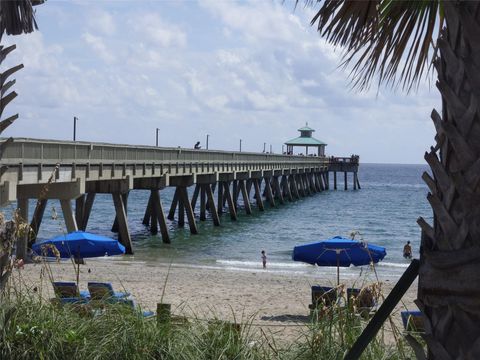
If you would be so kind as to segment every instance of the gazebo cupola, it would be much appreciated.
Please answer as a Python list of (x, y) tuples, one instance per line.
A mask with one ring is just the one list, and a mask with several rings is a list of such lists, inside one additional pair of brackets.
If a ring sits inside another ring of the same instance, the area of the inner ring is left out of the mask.
[(305, 147), (305, 155), (309, 154), (308, 152), (309, 148), (317, 148), (317, 156), (325, 156), (325, 147), (327, 144), (319, 140), (312, 137), (312, 134), (315, 130), (309, 127), (307, 122), (306, 125), (298, 130), (300, 132), (300, 136), (286, 142), (285, 145), (287, 145), (287, 154), (293, 154), (294, 147)]

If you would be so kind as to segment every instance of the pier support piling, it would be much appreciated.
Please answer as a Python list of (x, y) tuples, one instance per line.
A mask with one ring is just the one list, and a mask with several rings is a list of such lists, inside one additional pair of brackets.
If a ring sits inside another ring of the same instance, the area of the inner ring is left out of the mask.
[(116, 214), (118, 220), (119, 232), (119, 241), (124, 245), (126, 250), (126, 254), (133, 254), (133, 248), (129, 230), (128, 226), (128, 222), (124, 204), (122, 194), (118, 193), (112, 193), (112, 198), (114, 203)]
[(61, 199), (60, 202), (65, 223), (67, 230), (68, 233), (76, 231), (78, 231), (78, 227), (74, 216), (72, 207), (71, 202), (70, 200), (65, 200)]
[(334, 190), (337, 190), (337, 172), (335, 171), (333, 172), (334, 178)]
[(178, 188), (176, 188), (172, 201), (168, 216), (166, 217), (170, 220), (173, 221), (175, 217), (175, 213), (178, 203), (178, 196), (179, 198), (178, 192)]
[(30, 238), (28, 242), (28, 246), (31, 247), (36, 240), (44, 214), (47, 203), (47, 199), (41, 199), (37, 201), (37, 203), (36, 208), (35, 208), (32, 220), (30, 224), (31, 231), (33, 232), (33, 236), (30, 236)]
[(275, 207), (275, 201), (273, 196), (272, 189), (270, 183), (270, 178), (265, 178), (265, 190), (267, 199), (271, 207)]
[(179, 220), (180, 218), (180, 211), (182, 207), (183, 207), (186, 213), (189, 225), (190, 231), (193, 234), (198, 234), (198, 232), (192, 207), (190, 202), (188, 198), (188, 193), (187, 188), (182, 186), (177, 188), (179, 192), (179, 205), (182, 204), (183, 206), (179, 206)]
[(211, 187), (208, 183), (205, 187), (206, 192), (207, 196), (207, 203), (209, 207), (212, 218), (215, 226), (220, 226), (220, 222), (218, 214), (218, 212), (215, 205), (213, 193), (213, 184)]
[(345, 170), (344, 175), (344, 190), (348, 190), (348, 184), (347, 173)]
[(239, 187), (242, 194), (243, 200), (244, 205), (246, 214), (249, 215), (252, 213), (249, 198), (246, 187), (245, 180), (240, 180), (239, 183)]
[(202, 184), (200, 188), (200, 219), (201, 221), (205, 221), (206, 219), (206, 193), (205, 186), (210, 186)]
[(96, 194), (94, 193), (87, 193), (85, 204), (84, 206), (82, 220), (81, 224), (77, 224), (80, 230), (85, 231), (87, 227), (91, 212), (95, 198)]
[(224, 188), (222, 182), (219, 181), (218, 183), (217, 196), (217, 212), (219, 216), (221, 216), (223, 212), (223, 206), (224, 202), (223, 197)]
[(264, 206), (261, 192), (260, 187), (259, 179), (253, 179), (253, 183), (255, 192), (255, 197), (258, 209), (260, 210), (258, 211), (264, 211)]
[(273, 179), (273, 183), (275, 190), (275, 192), (281, 204), (285, 204), (285, 203), (281, 188), (280, 187), (279, 181), (277, 176), (275, 176), (271, 179)]
[(228, 182), (223, 182), (224, 186), (224, 194), (226, 198), (228, 206), (231, 219), (235, 221), (237, 218), (236, 212), (234, 204), (232, 195), (230, 191), (230, 183)]
[(194, 192), (192, 196), (191, 205), (191, 209), (192, 207), (193, 212), (195, 212), (196, 205), (200, 190), (200, 186), (201, 185), (197, 184), (195, 186)]
[(163, 208), (161, 201), (160, 195), (158, 190), (151, 190), (151, 195), (150, 195), (153, 211), (155, 215), (156, 221), (159, 225), (162, 238), (163, 243), (170, 243), (170, 238)]
[(148, 226), (150, 225), (150, 220), (152, 209), (152, 195), (150, 194), (145, 212), (142, 222), (143, 225)]

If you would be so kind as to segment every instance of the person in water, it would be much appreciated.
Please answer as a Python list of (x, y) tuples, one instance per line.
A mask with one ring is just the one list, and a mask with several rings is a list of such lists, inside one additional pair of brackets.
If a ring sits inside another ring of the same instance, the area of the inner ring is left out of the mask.
[(262, 250), (261, 253), (263, 268), (264, 269), (266, 269), (266, 265), (267, 259), (266, 255), (265, 250)]
[(409, 259), (413, 258), (412, 257), (412, 249), (410, 244), (410, 240), (409, 242), (408, 240), (403, 249), (403, 254), (404, 258)]

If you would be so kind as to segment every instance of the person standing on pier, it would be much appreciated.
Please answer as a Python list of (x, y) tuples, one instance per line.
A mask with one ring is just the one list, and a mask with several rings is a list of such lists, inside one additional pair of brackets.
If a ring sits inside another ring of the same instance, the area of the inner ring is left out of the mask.
[(266, 269), (266, 265), (267, 259), (266, 255), (265, 250), (262, 250), (261, 253), (263, 268), (264, 269)]

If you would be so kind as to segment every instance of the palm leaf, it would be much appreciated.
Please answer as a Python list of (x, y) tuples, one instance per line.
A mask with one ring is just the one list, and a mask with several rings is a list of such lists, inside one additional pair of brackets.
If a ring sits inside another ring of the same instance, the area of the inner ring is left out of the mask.
[(5, 32), (8, 35), (18, 35), (24, 33), (28, 33), (32, 32), (38, 28), (35, 19), (33, 7), (35, 5), (43, 4), (43, 0), (2, 0), (0, 3), (0, 39)]
[(345, 48), (343, 66), (353, 64), (351, 74), (352, 85), (362, 90), (368, 88), (372, 82), (374, 75), (378, 75), (378, 82), (393, 85), (401, 84), (403, 88), (409, 90), (417, 84), (422, 75), (426, 73), (434, 56), (431, 45), (437, 39), (440, 26), (438, 22), (441, 4), (439, 0), (404, 1), (386, 0), (326, 0), (311, 21), (313, 26), (316, 22), (319, 33), (331, 44)]

